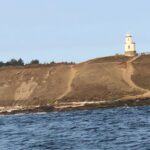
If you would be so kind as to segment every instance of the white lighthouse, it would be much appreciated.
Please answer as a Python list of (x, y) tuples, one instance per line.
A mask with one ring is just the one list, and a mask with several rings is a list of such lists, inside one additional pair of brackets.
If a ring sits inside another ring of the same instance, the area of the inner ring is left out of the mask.
[(130, 33), (127, 33), (125, 39), (125, 56), (127, 56), (132, 57), (136, 55), (136, 47), (134, 42)]

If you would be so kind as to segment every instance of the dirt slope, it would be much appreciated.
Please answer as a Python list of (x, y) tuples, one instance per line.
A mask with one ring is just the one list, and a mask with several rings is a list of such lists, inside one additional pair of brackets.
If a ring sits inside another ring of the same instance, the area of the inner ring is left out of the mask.
[(133, 65), (135, 69), (135, 72), (133, 76), (132, 77), (133, 82), (134, 82), (139, 86), (146, 89), (150, 90), (150, 55), (144, 55), (142, 56), (138, 59), (135, 61), (134, 61)]
[(68, 65), (57, 65), (55, 66), (42, 66), (38, 67), (22, 68), (8, 68), (0, 69), (0, 104), (1, 106), (10, 105), (44, 105), (53, 101), (59, 96), (63, 94), (66, 90), (68, 87), (68, 81), (70, 74), (70, 66)]
[(137, 97), (135, 96), (141, 95), (150, 90), (150, 55), (133, 58), (129, 58), (124, 56), (114, 56), (94, 59), (80, 64), (74, 65), (67, 65), (63, 64), (31, 67), (18, 67), (0, 68), (0, 107), (7, 106), (13, 107), (18, 106), (38, 106), (50, 104), (62, 105), (68, 104), (69, 105), (73, 103), (77, 105), (85, 103), (97, 103), (107, 101), (112, 101), (126, 98), (132, 96)]

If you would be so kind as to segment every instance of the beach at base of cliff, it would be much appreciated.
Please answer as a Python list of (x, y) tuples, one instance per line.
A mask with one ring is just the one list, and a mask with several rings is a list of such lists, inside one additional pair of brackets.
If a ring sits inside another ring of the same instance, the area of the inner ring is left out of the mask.
[(27, 114), (29, 113), (46, 112), (63, 111), (81, 110), (86, 110), (102, 108), (122, 107), (127, 107), (142, 106), (146, 106), (150, 105), (150, 98), (144, 98), (144, 99), (120, 100), (115, 101), (91, 102), (81, 102), (81, 105), (79, 101), (77, 106), (73, 102), (68, 105), (69, 104), (63, 104), (62, 106), (59, 104), (54, 105), (38, 106), (24, 106), (26, 107), (20, 106), (4, 107), (0, 107), (0, 115), (8, 115), (12, 114), (27, 113)]

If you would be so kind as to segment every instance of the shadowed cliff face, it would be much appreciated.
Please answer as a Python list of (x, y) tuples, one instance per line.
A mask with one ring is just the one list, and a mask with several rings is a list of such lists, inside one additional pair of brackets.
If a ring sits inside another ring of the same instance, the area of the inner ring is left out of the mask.
[[(0, 106), (32, 106), (52, 104), (55, 102), (58, 104), (62, 102), (72, 102), (95, 101), (105, 101), (112, 100), (121, 99), (128, 96), (135, 96), (144, 92), (139, 89), (140, 88), (132, 87), (128, 81), (130, 79), (128, 76), (126, 80), (126, 74), (131, 72), (124, 72), (127, 68), (127, 63), (131, 58), (126, 57), (122, 56), (113, 56), (109, 57), (94, 59), (80, 64), (74, 65), (66, 65), (64, 64), (54, 65), (31, 67), (18, 67), (0, 68)], [(141, 56), (132, 62), (134, 67), (134, 72), (131, 78), (138, 87), (150, 89), (150, 71), (149, 73), (150, 65), (150, 56)]]
[(139, 86), (144, 88), (150, 90), (150, 55), (144, 55), (142, 56), (133, 63), (134, 69), (135, 67), (135, 72), (133, 76), (132, 77), (133, 81)]

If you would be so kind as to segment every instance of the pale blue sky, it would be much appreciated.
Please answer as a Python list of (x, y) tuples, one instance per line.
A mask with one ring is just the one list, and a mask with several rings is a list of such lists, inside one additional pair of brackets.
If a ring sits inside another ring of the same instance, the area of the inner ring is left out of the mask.
[(36, 58), (43, 62), (56, 61), (71, 61), (80, 62), (88, 59), (110, 55), (118, 53), (123, 53), (124, 49), (124, 37), (126, 32), (131, 32), (137, 45), (138, 51), (150, 51), (150, 1), (148, 0), (0, 0), (0, 60), (5, 61), (11, 58), (23, 58), (27, 62), (32, 59)]

